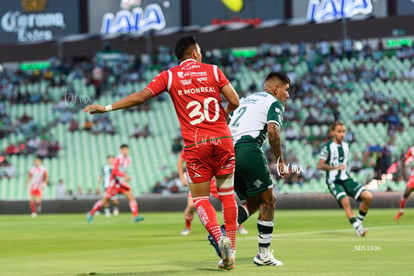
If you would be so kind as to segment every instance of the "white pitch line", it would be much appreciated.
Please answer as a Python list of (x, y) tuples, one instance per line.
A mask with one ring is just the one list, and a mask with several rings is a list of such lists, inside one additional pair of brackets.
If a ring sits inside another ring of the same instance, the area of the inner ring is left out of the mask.
[[(336, 232), (352, 232), (354, 231), (350, 226), (349, 228), (343, 229), (337, 229), (318, 231), (295, 232), (279, 234), (273, 234), (273, 239), (277, 239), (280, 237), (285, 237), (301, 235), (305, 235), (326, 234), (330, 234)], [(374, 229), (386, 229), (398, 227), (412, 227), (412, 225), (388, 225), (386, 226), (375, 226), (367, 227), (369, 230)], [(257, 236), (249, 237), (240, 237), (240, 233), (238, 236), (239, 241), (240, 240), (248, 240), (257, 239)], [(409, 241), (411, 240), (404, 239), (404, 241)], [(329, 240), (329, 238), (325, 239), (322, 240)], [(318, 240), (316, 239), (309, 239), (312, 240)], [(392, 241), (397, 241), (393, 239)], [(297, 240), (301, 240), (303, 239), (299, 239)]]

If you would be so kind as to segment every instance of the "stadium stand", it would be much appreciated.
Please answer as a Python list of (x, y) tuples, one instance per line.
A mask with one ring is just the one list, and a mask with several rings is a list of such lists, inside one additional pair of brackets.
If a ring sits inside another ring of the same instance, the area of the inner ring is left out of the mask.
[[(101, 168), (108, 154), (116, 154), (120, 144), (128, 143), (131, 149), (132, 167), (130, 171), (132, 186), (136, 195), (149, 193), (156, 182), (163, 183), (174, 177), (177, 155), (170, 152), (179, 127), (170, 98), (165, 96), (151, 101), (147, 109), (113, 112), (108, 115), (108, 120), (116, 126), (115, 134), (109, 134), (104, 128), (99, 136), (82, 129), (86, 121), (96, 118), (82, 112), (81, 108), (92, 101), (103, 104), (112, 103), (128, 93), (142, 89), (159, 71), (172, 65), (174, 59), (165, 57), (165, 52), (162, 58), (156, 55), (152, 64), (144, 64), (135, 70), (130, 66), (106, 66), (102, 61), (69, 65), (54, 60), (52, 68), (43, 71), (27, 72), (13, 72), (6, 70), (2, 73), (1, 92), (1, 101), (5, 103), (6, 117), (2, 117), (2, 131), (6, 129), (7, 134), (0, 142), (1, 150), (5, 149), (10, 143), (19, 144), (39, 135), (45, 129), (62, 147), (55, 158), (45, 158), (44, 164), (49, 171), (51, 183), (49, 188), (45, 190), (44, 198), (54, 198), (59, 179), (63, 179), (67, 190), (93, 191)], [(320, 145), (327, 137), (329, 123), (339, 118), (351, 129), (355, 136), (351, 146), (351, 157), (355, 152), (362, 158), (364, 151), (374, 162), (376, 150), (369, 150), (374, 146), (390, 150), (394, 160), (411, 144), (414, 125), (413, 107), (409, 100), (414, 96), (414, 81), (413, 53), (406, 50), (388, 51), (367, 47), (360, 51), (355, 51), (351, 58), (344, 58), (334, 51), (325, 57), (308, 44), (307, 53), (282, 53), (279, 46), (265, 45), (257, 48), (257, 56), (248, 58), (232, 56), (228, 51), (212, 51), (208, 56), (208, 61), (218, 63), (241, 94), (246, 95), (261, 87), (265, 75), (272, 70), (281, 70), (287, 72), (292, 80), (291, 98), (287, 105), (285, 130), (289, 128), (294, 138), (285, 140), (287, 131), (283, 132), (284, 154), (291, 154), (291, 161), (306, 171), (309, 176), (292, 179), (278, 180), (276, 189), (278, 193), (327, 192), (323, 176), (314, 170)], [(20, 199), (29, 197), (23, 185), (35, 154), (6, 156), (16, 171), (12, 178), (0, 178), (0, 197), (7, 199)], [(25, 114), (32, 117), (38, 129), (27, 134), (15, 120)], [(142, 126), (148, 124), (153, 132), (150, 137), (130, 138), (135, 122)], [(354, 175), (356, 179), (365, 183), (374, 176), (373, 163)], [(405, 184), (402, 180), (393, 181), (386, 179), (384, 185), (377, 186), (379, 190), (402, 190)], [(79, 130), (69, 132), (67, 118), (73, 118), (80, 126)], [(269, 157), (271, 168), (276, 162)], [(332, 95), (328, 101), (325, 96), (328, 92)], [(22, 78), (31, 80), (23, 83)]]

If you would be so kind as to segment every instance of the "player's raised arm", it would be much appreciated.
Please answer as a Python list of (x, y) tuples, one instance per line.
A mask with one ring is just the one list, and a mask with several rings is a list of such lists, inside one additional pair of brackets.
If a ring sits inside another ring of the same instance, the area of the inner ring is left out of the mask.
[(228, 104), (225, 109), (226, 114), (229, 114), (235, 110), (240, 104), (239, 97), (237, 93), (233, 87), (229, 82), (228, 84), (224, 86), (221, 88), (221, 92), (226, 100), (228, 101)]
[(284, 163), (282, 153), (281, 145), (280, 128), (278, 124), (274, 122), (269, 122), (267, 125), (268, 137), (269, 143), (272, 150), (278, 163), (277, 162), (279, 172), (281, 177), (284, 177), (285, 173), (284, 168)]
[(104, 106), (95, 104), (87, 106), (83, 111), (91, 114), (102, 113), (115, 110), (124, 109), (141, 104), (145, 102), (150, 99), (153, 95), (148, 89), (145, 88), (139, 92), (133, 93), (122, 99), (116, 102), (111, 105)]

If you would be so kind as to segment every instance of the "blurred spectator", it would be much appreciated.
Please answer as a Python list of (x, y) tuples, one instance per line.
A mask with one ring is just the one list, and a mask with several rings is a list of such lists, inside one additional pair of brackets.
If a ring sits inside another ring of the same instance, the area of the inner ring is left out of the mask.
[(72, 115), (72, 114), (66, 107), (62, 112), (60, 116), (60, 122), (64, 124), (69, 123), (71, 119)]
[(15, 170), (16, 171), (14, 166), (8, 162), (8, 160), (4, 157), (6, 156), (0, 156), (0, 178), (4, 177), (8, 178), (12, 178), (15, 174)]
[(41, 158), (47, 158), (49, 154), (49, 142), (46, 140), (41, 140), (39, 147), (37, 151), (37, 156)]
[(19, 148), (17, 147), (19, 146), (17, 146), (12, 143), (10, 143), (7, 147), (4, 152), (7, 155), (18, 155), (20, 152)]
[(164, 188), (162, 187), (160, 182), (158, 180), (152, 189), (152, 193), (161, 194)]
[(348, 127), (348, 128), (345, 135), (344, 141), (347, 143), (352, 144), (352, 143), (356, 142), (356, 136), (352, 129), (350, 128), (352, 127)]
[(91, 130), (93, 126), (93, 122), (89, 119), (86, 119), (85, 124), (84, 122), (83, 130), (88, 131), (90, 131)]
[(286, 129), (285, 134), (286, 132), (286, 139), (289, 141), (296, 140), (298, 137), (298, 133), (297, 129), (296, 129), (291, 125)]
[(84, 196), (83, 191), (81, 186), (78, 186), (77, 191), (77, 196), (83, 196), (83, 194)]
[(72, 132), (77, 131), (79, 128), (79, 124), (73, 117), (70, 121), (69, 127), (69, 131)]
[(142, 132), (140, 126), (139, 128), (139, 124), (135, 123), (134, 126), (131, 137), (138, 138), (141, 136)]
[(58, 186), (56, 188), (56, 197), (57, 199), (61, 199), (65, 197), (66, 195), (66, 187), (63, 181), (63, 179), (60, 179), (59, 182)]
[(177, 137), (177, 138), (174, 139), (172, 146), (172, 153), (177, 154), (181, 153), (182, 149), (183, 149), (182, 140), (182, 139)]
[(363, 169), (363, 165), (357, 153), (355, 153), (352, 160), (349, 163), (349, 170), (352, 172), (358, 173), (359, 171)]
[(152, 132), (148, 124), (147, 123), (144, 127), (143, 131), (142, 132), (142, 136), (146, 138), (147, 137), (148, 137), (152, 136)]

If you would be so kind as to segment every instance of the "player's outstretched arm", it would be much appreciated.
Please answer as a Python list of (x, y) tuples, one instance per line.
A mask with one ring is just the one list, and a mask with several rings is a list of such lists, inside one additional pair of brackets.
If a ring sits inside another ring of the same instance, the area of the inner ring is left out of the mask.
[(144, 89), (138, 92), (134, 93), (133, 93), (124, 98), (119, 101), (116, 102), (111, 105), (104, 106), (95, 104), (87, 106), (83, 111), (88, 113), (91, 114), (104, 113), (110, 111), (129, 108), (130, 107), (141, 104), (145, 102), (150, 99), (153, 95), (148, 89)]
[(282, 154), (281, 145), (280, 129), (279, 125), (273, 122), (269, 122), (267, 125), (268, 137), (269, 143), (273, 153), (274, 153), (277, 163), (278, 168), (277, 169), (281, 177), (284, 177), (288, 172), (285, 171), (285, 168)]
[(229, 83), (221, 88), (221, 92), (225, 98), (228, 102), (228, 104), (225, 110), (225, 111), (227, 115), (234, 111), (240, 104), (239, 99), (239, 97), (237, 93), (231, 84)]

